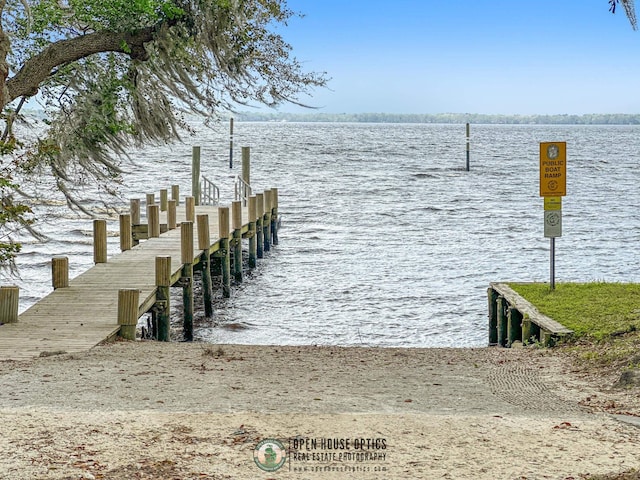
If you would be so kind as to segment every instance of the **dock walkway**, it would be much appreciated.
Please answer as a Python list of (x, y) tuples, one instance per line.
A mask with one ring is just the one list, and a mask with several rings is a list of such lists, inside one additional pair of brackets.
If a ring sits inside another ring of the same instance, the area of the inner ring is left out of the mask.
[[(132, 248), (107, 259), (106, 263), (98, 263), (90, 269), (68, 282), (68, 287), (56, 289), (17, 317), (17, 322), (0, 324), (0, 360), (19, 360), (63, 353), (79, 353), (119, 334), (119, 291), (123, 289), (139, 291), (136, 323), (138, 318), (153, 308), (159, 300), (156, 271), (156, 257), (170, 257), (170, 285), (179, 284), (183, 274), (183, 231), (180, 227), (188, 214), (188, 207), (176, 209), (176, 228), (166, 229), (167, 212), (160, 213), (160, 222), (166, 231), (156, 238), (149, 238)], [(258, 227), (270, 225), (272, 211), (269, 207), (264, 214), (250, 214), (256, 204), (252, 195), (247, 207), (238, 205), (242, 219), (239, 229), (238, 222), (239, 215), (229, 215), (229, 207), (205, 206), (195, 206), (195, 216), (207, 215), (210, 240), (208, 249), (202, 250), (197, 222), (192, 222), (195, 247), (190, 250), (194, 265), (198, 265), (207, 250), (210, 259), (217, 255), (228, 255), (235, 244), (241, 254), (241, 238), (262, 237), (254, 233)], [(218, 218), (228, 220), (229, 224), (221, 229)], [(225, 214), (220, 216), (220, 210), (226, 210)]]

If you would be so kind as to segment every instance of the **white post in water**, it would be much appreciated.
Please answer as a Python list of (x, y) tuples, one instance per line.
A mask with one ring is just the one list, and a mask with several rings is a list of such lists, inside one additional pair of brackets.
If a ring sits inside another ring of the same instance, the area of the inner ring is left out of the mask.
[(466, 171), (470, 171), (470, 125), (467, 121), (466, 126)]

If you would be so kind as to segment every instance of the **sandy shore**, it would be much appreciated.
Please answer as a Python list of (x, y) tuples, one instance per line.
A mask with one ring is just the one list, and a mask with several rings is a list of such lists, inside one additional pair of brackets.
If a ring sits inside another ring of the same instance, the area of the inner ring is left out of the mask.
[[(23, 362), (0, 362), (0, 478), (15, 479), (329, 479), (333, 478), (392, 479), (564, 479), (619, 472), (640, 467), (640, 429), (629, 416), (622, 422), (616, 414), (640, 414), (640, 391), (611, 390), (615, 378), (590, 378), (573, 370), (569, 360), (549, 351), (505, 349), (401, 349), (308, 347), (216, 346), (184, 343), (120, 342), (98, 347), (83, 355), (60, 355)], [(274, 473), (261, 470), (253, 459), (257, 447), (264, 438), (280, 442), (289, 453), (284, 465)]]

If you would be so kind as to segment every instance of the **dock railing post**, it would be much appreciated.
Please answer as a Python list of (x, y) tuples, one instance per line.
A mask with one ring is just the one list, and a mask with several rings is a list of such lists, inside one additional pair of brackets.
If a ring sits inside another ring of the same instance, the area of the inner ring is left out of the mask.
[(123, 338), (129, 340), (135, 340), (136, 336), (136, 330), (138, 317), (139, 295), (139, 290), (135, 289), (120, 289), (118, 293), (118, 323), (120, 327), (119, 335)]
[(213, 292), (209, 250), (210, 244), (209, 218), (207, 214), (197, 215), (198, 239), (198, 247), (201, 252), (200, 262), (202, 270), (203, 298), (205, 313), (205, 317), (210, 318), (213, 314)]
[(179, 185), (172, 185), (171, 190), (171, 199), (176, 201), (176, 205), (179, 206), (180, 203), (179, 198)]
[(264, 190), (264, 218), (263, 222), (264, 238), (264, 251), (270, 251), (271, 241), (271, 207), (272, 209), (271, 199), (272, 195), (270, 190)]
[(139, 244), (139, 239), (133, 234), (134, 227), (138, 227), (141, 223), (141, 219), (140, 212), (141, 208), (140, 203), (140, 199), (130, 199), (130, 214), (132, 229), (132, 245), (134, 246)]
[(146, 206), (148, 207), (155, 204), (155, 193), (150, 193), (146, 194)]
[(157, 340), (166, 342), (170, 340), (170, 295), (171, 273), (171, 256), (157, 256), (155, 260), (156, 294), (156, 300), (155, 309), (157, 316)]
[(234, 201), (232, 204), (232, 213), (234, 252), (234, 279), (239, 283), (243, 282), (242, 262), (242, 201)]
[(194, 309), (193, 288), (193, 261), (194, 257), (193, 232), (193, 222), (188, 221), (181, 223), (181, 260), (182, 264), (181, 281), (183, 289), (183, 329), (184, 339), (187, 341), (193, 341), (193, 313)]
[(107, 263), (107, 226), (105, 220), (93, 220), (93, 235), (94, 239), (93, 248), (93, 256), (95, 264), (103, 263)]
[(160, 235), (160, 206), (155, 204), (147, 206), (148, 232), (148, 238), (158, 238)]
[(168, 230), (174, 230), (177, 226), (177, 201), (172, 199), (168, 201), (167, 220), (167, 226)]
[(248, 207), (249, 223), (249, 252), (248, 265), (250, 269), (256, 268), (257, 264), (257, 247), (256, 228), (257, 206), (257, 199), (255, 195), (249, 197)]
[(167, 211), (168, 194), (168, 190), (166, 189), (161, 189), (160, 192), (160, 211)]
[(271, 239), (274, 246), (278, 245), (279, 241), (278, 240), (278, 188), (272, 188), (271, 191)]
[(52, 285), (54, 290), (60, 288), (65, 288), (69, 287), (69, 266), (68, 257), (52, 257)]
[(0, 286), (0, 324), (18, 323), (19, 298), (19, 286)]
[(127, 251), (132, 249), (133, 245), (132, 227), (131, 214), (119, 214), (119, 220), (120, 234), (119, 238), (120, 242), (120, 248), (121, 252)]
[(264, 231), (263, 227), (264, 207), (264, 193), (260, 193), (256, 194), (257, 216), (256, 222), (257, 242), (257, 258), (261, 260), (264, 256)]
[(195, 222), (195, 210), (196, 200), (193, 196), (189, 196), (185, 198), (185, 211), (186, 221), (191, 222)]
[(230, 298), (231, 294), (230, 265), (230, 259), (229, 224), (230, 216), (229, 207), (221, 207), (218, 209), (219, 221), (220, 250), (221, 252), (221, 263), (223, 290), (223, 298)]

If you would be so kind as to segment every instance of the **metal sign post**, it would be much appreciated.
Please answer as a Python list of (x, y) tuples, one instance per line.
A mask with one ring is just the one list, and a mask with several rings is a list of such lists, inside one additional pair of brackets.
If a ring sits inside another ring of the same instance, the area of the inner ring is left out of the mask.
[(540, 196), (544, 197), (544, 236), (550, 239), (550, 289), (555, 290), (555, 239), (562, 236), (562, 196), (566, 196), (566, 142), (540, 142)]

